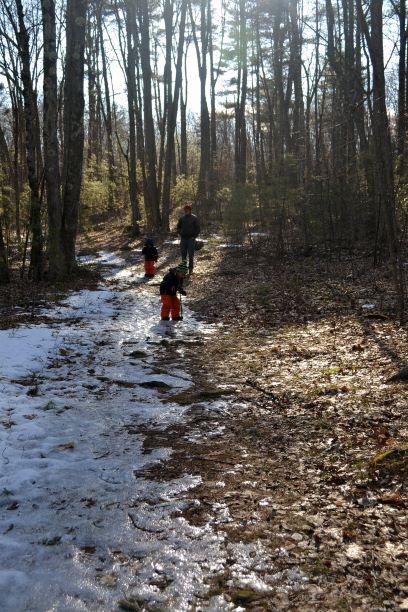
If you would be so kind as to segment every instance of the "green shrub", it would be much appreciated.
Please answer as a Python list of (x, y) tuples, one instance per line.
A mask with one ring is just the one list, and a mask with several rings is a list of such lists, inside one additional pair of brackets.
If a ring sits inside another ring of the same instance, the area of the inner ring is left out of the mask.
[(171, 199), (173, 208), (179, 208), (184, 206), (188, 202), (192, 202), (195, 200), (197, 192), (197, 181), (196, 177), (192, 176), (179, 175), (176, 179), (176, 184), (173, 186), (172, 191)]
[(109, 202), (109, 177), (108, 166), (106, 162), (102, 162), (97, 164), (95, 158), (91, 158), (84, 172), (81, 191), (81, 198), (80, 221), (83, 227), (87, 226), (92, 215), (106, 212)]
[(226, 187), (222, 188), (217, 194), (222, 214), (224, 229), (227, 235), (235, 241), (242, 242), (257, 218), (258, 212), (257, 200), (254, 187), (250, 185), (236, 185), (230, 188)]

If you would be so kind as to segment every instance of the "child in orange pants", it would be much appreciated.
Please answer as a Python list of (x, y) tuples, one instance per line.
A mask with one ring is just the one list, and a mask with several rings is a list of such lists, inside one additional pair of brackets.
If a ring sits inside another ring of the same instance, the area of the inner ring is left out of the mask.
[(188, 272), (187, 262), (184, 261), (175, 268), (171, 269), (164, 277), (160, 285), (160, 292), (162, 305), (161, 310), (161, 320), (166, 321), (170, 319), (170, 314), (173, 321), (178, 321), (182, 320), (182, 316), (180, 314), (180, 301), (176, 294), (178, 292), (185, 296), (186, 294), (183, 288), (183, 280)]
[(158, 256), (158, 250), (154, 247), (154, 243), (152, 239), (146, 239), (144, 247), (142, 250), (142, 254), (145, 259), (144, 263), (145, 275), (146, 278), (153, 278), (156, 273), (155, 263), (157, 262)]

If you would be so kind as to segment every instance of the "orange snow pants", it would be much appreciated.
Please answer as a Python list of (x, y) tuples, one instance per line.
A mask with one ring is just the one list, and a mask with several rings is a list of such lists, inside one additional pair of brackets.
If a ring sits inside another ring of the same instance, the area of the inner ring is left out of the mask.
[(171, 316), (173, 320), (180, 316), (180, 301), (177, 296), (167, 295), (161, 295), (162, 306), (161, 311), (161, 319), (167, 319), (171, 312)]
[(145, 261), (144, 264), (145, 274), (147, 275), (154, 276), (156, 273), (155, 265), (155, 261)]

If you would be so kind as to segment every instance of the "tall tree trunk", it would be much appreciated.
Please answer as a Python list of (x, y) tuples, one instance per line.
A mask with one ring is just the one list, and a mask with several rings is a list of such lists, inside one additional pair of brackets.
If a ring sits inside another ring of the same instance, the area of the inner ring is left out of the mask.
[(397, 168), (399, 176), (404, 175), (405, 169), (405, 159), (404, 159), (407, 124), (407, 101), (406, 97), (407, 91), (407, 79), (406, 74), (407, 68), (406, 63), (407, 31), (407, 19), (406, 0), (400, 0), (398, 8), (399, 28), (399, 40), (400, 44), (399, 53), (398, 82), (398, 107), (397, 130), (397, 147), (398, 163)]
[(277, 112), (275, 147), (275, 155), (278, 165), (282, 166), (284, 160), (285, 150), (285, 143), (289, 146), (289, 136), (286, 129), (287, 125), (286, 114), (287, 110), (285, 106), (284, 83), (283, 71), (284, 51), (283, 47), (284, 31), (284, 8), (282, 0), (278, 0), (274, 17), (272, 38), (273, 36), (273, 53), (274, 95)]
[(11, 97), (12, 101), (13, 129), (13, 165), (12, 170), (15, 208), (16, 236), (19, 247), (21, 243), (21, 214), (20, 210), (21, 206), (21, 188), (20, 155), (19, 136), (21, 129), (22, 131), (20, 118), (22, 113), (21, 112), (19, 97), (18, 93), (14, 93)]
[(188, 147), (187, 140), (187, 130), (186, 107), (186, 103), (184, 99), (183, 92), (181, 92), (180, 109), (180, 174), (186, 176), (188, 175), (187, 153), (188, 153), (187, 148)]
[[(212, 19), (212, 11), (211, 2), (209, 2), (208, 9), (209, 54), (210, 66), (210, 150), (209, 186), (209, 197), (210, 201), (214, 201), (218, 182), (218, 173), (216, 168), (217, 154), (217, 137), (216, 114), (216, 87), (217, 77), (215, 73), (214, 60), (213, 26)], [(222, 48), (219, 52), (222, 53)]]
[(88, 126), (87, 159), (89, 163), (92, 158), (96, 163), (98, 167), (100, 163), (99, 153), (100, 149), (99, 143), (98, 116), (97, 106), (98, 104), (97, 65), (96, 59), (98, 52), (98, 38), (94, 31), (94, 23), (90, 15), (88, 19), (86, 39), (86, 57), (88, 84), (88, 117), (89, 115)]
[(135, 107), (137, 95), (136, 89), (135, 68), (136, 60), (135, 49), (136, 37), (135, 33), (136, 23), (136, 13), (134, 0), (129, 0), (126, 4), (126, 27), (127, 49), (127, 63), (126, 67), (127, 75), (127, 93), (129, 124), (129, 143), (128, 166), (129, 194), (131, 207), (132, 223), (133, 230), (137, 235), (139, 232), (139, 225), (140, 213), (138, 199), (138, 193), (136, 169), (137, 158), (136, 124), (135, 111)]
[(385, 213), (388, 236), (388, 241), (393, 265), (396, 291), (398, 297), (400, 316), (403, 321), (405, 314), (405, 288), (403, 268), (396, 215), (396, 207), (394, 187), (394, 178), (391, 142), (386, 101), (386, 94), (384, 68), (383, 39), (383, 0), (370, 0), (370, 15), (371, 27), (369, 27), (364, 14), (361, 0), (357, 0), (358, 13), (362, 30), (366, 39), (373, 70), (373, 131), (378, 181), (377, 186), (381, 206)]
[(146, 210), (147, 220), (149, 228), (158, 228), (160, 224), (159, 198), (156, 172), (157, 164), (155, 133), (153, 118), (152, 101), (150, 51), (149, 12), (147, 0), (140, 0), (138, 5), (140, 26), (140, 54), (143, 85), (144, 140), (146, 182), (146, 189), (145, 193), (146, 201)]
[(84, 130), (84, 55), (87, 0), (67, 0), (66, 55), (64, 93), (64, 140), (62, 186), (63, 212), (63, 245), (66, 269), (69, 274), (75, 267), (75, 246), (78, 227), (78, 221), (83, 168)]
[(23, 6), (21, 0), (16, 0), (19, 29), (18, 36), (18, 44), (21, 63), (21, 77), (23, 86), (26, 132), (26, 148), (28, 179), (30, 190), (30, 226), (32, 238), (30, 261), (30, 267), (34, 280), (40, 280), (43, 275), (44, 260), (43, 255), (43, 238), (41, 220), (41, 199), (40, 194), (41, 166), (38, 154), (38, 145), (40, 141), (37, 100), (32, 81), (30, 69), (30, 60), (29, 37), (24, 20)]
[(247, 44), (246, 5), (245, 0), (240, 0), (239, 5), (239, 31), (238, 46), (239, 70), (237, 100), (235, 112), (235, 128), (236, 132), (235, 141), (235, 180), (241, 184), (245, 184), (246, 180), (247, 135), (246, 128), (246, 111), (247, 79), (248, 72), (247, 61)]
[(209, 32), (208, 31), (208, 13), (210, 9), (210, 5), (209, 0), (202, 0), (200, 6), (200, 27), (201, 51), (198, 41), (197, 30), (190, 2), (189, 6), (193, 37), (196, 51), (198, 68), (200, 81), (200, 161), (197, 198), (204, 210), (208, 209), (209, 183), (209, 171), (211, 163), (211, 148), (210, 119), (207, 101), (206, 88), (207, 90), (207, 63)]
[(298, 178), (300, 183), (304, 182), (305, 170), (305, 115), (303, 94), (302, 81), (302, 57), (301, 59), (302, 47), (301, 34), (299, 28), (297, 6), (297, 0), (291, 0), (289, 8), (290, 13), (291, 31), (292, 35), (291, 42), (291, 56), (294, 91), (293, 126), (293, 141), (294, 153), (297, 160), (298, 174)]
[(187, 127), (187, 111), (186, 113), (187, 105), (188, 86), (187, 65), (187, 52), (184, 58), (184, 83), (185, 95), (182, 87), (181, 91), (180, 110), (180, 173), (186, 177), (188, 174), (188, 164), (187, 160), (188, 154)]
[(182, 0), (177, 55), (175, 83), (173, 96), (168, 108), (167, 134), (164, 169), (163, 192), (162, 219), (162, 228), (167, 231), (169, 227), (170, 201), (172, 166), (175, 158), (174, 141), (178, 109), (178, 104), (182, 80), (182, 68), (184, 45), (187, 4), (187, 0)]
[(7, 254), (4, 242), (3, 233), (2, 220), (0, 215), (0, 285), (9, 283), (10, 279), (10, 274), (8, 265)]
[(105, 100), (105, 111), (104, 115), (106, 132), (107, 144), (108, 172), (109, 179), (108, 192), (108, 207), (110, 211), (114, 211), (114, 189), (116, 177), (115, 168), (115, 164), (113, 144), (112, 112), (108, 77), (106, 55), (104, 43), (102, 17), (103, 6), (102, 0), (98, 8), (97, 19), (99, 42), (102, 65), (102, 76), (104, 88)]
[(44, 174), (47, 198), (48, 222), (48, 253), (50, 278), (54, 280), (60, 279), (64, 272), (64, 265), (61, 234), (62, 220), (61, 185), (59, 161), (59, 146), (57, 132), (58, 108), (57, 63), (55, 9), (54, 0), (41, 0), (43, 24), (43, 48), (44, 82), (43, 136), (44, 140)]
[[(0, 196), (2, 196), (6, 186), (7, 176), (11, 177), (8, 182), (11, 183), (12, 174), (10, 174), (12, 168), (12, 164), (10, 155), (5, 136), (2, 128), (0, 124)], [(7, 251), (4, 242), (2, 224), (2, 219), (0, 214), (0, 285), (8, 283), (10, 279), (8, 264)]]
[[(164, 179), (163, 172), (165, 161), (166, 135), (166, 131), (172, 100), (172, 61), (173, 21), (174, 5), (172, 0), (165, 0), (163, 16), (165, 32), (165, 63), (163, 75), (163, 88), (164, 92), (163, 101), (163, 111), (161, 111), (161, 104), (158, 105), (158, 123), (160, 127), (159, 161), (158, 166), (158, 191), (159, 199), (161, 199)], [(157, 45), (155, 45), (155, 65), (156, 75), (158, 74), (157, 65)], [(160, 89), (157, 83), (157, 93), (158, 101), (160, 101)], [(162, 219), (162, 227), (168, 224)]]

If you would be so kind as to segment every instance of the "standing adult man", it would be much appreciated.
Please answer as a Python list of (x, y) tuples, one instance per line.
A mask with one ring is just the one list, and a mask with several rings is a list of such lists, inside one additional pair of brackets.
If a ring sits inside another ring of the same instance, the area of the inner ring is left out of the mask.
[(192, 273), (194, 265), (194, 261), (195, 241), (200, 232), (200, 225), (197, 217), (192, 212), (192, 205), (187, 203), (184, 207), (184, 215), (179, 220), (177, 226), (177, 231), (181, 238), (180, 243), (181, 257), (182, 261), (186, 260), (188, 254), (188, 261), (189, 273)]

